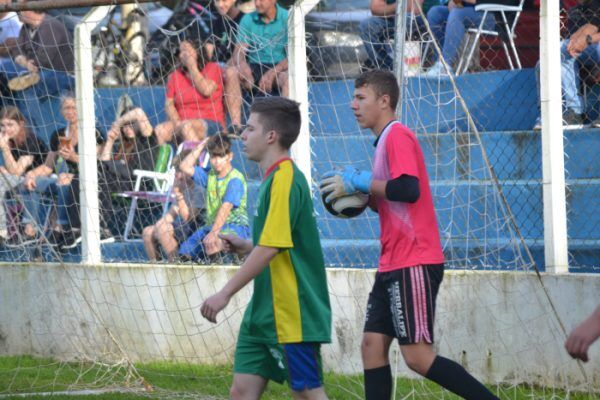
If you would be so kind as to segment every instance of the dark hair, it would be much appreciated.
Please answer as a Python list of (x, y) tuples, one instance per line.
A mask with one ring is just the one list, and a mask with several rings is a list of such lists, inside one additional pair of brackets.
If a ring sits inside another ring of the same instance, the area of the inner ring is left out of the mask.
[[(141, 134), (141, 130), (140, 126), (139, 121), (135, 120), (124, 123), (120, 128), (121, 134), (123, 136), (121, 136), (124, 140), (128, 140), (124, 132), (125, 125), (126, 126), (130, 126), (133, 130), (135, 134), (136, 137), (140, 135)], [(137, 108), (138, 107), (132, 106), (126, 106), (122, 111), (119, 116), (120, 117)]]
[(24, 124), (28, 124), (24, 116), (18, 108), (14, 106), (7, 106), (0, 110), (0, 119), (8, 119), (19, 122), (23, 122)]
[(272, 96), (270, 97), (264, 97), (255, 99), (250, 109), (250, 113), (258, 114), (265, 131), (267, 132), (272, 130), (278, 133), (279, 139), (279, 145), (288, 150), (297, 139), (300, 132), (301, 122), (301, 116), (298, 102), (282, 97)]
[[(181, 45), (181, 42), (186, 41), (192, 45), (192, 47), (196, 50), (197, 54), (197, 62), (198, 70), (201, 71), (205, 68), (206, 64), (211, 61), (209, 58), (206, 48), (201, 40), (197, 39), (189, 38), (183, 38), (179, 45)], [(178, 46), (177, 51), (177, 58), (180, 51)], [(180, 67), (185, 70), (185, 65)]]
[(360, 88), (366, 86), (372, 87), (378, 97), (385, 95), (388, 95), (390, 99), (390, 105), (393, 111), (397, 106), (399, 98), (399, 90), (398, 83), (392, 72), (380, 70), (372, 70), (362, 73), (355, 81), (355, 88)]
[(206, 147), (208, 152), (211, 157), (222, 157), (227, 155), (231, 153), (231, 141), (227, 136), (223, 136), (219, 134), (211, 137), (207, 142)]

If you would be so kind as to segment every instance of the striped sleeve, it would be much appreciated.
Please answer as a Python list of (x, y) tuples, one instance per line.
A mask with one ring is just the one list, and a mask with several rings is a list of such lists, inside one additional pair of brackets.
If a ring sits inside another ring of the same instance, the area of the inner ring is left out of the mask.
[(264, 226), (259, 238), (258, 245), (262, 246), (280, 248), (294, 248), (293, 244), (291, 230), (290, 205), (290, 197), (293, 178), (293, 168), (291, 162), (282, 162), (274, 173), (273, 179), (270, 190), (270, 200), (267, 214)]

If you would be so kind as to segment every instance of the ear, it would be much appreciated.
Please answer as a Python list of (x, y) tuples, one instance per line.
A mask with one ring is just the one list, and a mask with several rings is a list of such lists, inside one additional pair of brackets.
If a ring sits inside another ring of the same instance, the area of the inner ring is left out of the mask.
[(276, 131), (272, 130), (268, 132), (267, 133), (267, 144), (271, 145), (270, 144), (278, 142), (279, 136), (279, 135)]
[(380, 109), (381, 107), (382, 109), (390, 107), (391, 109), (390, 102), (390, 96), (386, 94), (384, 94), (379, 97), (378, 101), (380, 105)]

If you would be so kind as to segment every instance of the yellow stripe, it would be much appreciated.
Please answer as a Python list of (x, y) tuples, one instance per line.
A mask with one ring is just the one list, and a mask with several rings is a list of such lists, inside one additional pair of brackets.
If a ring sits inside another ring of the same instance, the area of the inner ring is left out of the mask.
[(291, 232), (290, 211), (289, 207), (290, 201), (290, 195), (293, 178), (293, 167), (291, 161), (287, 160), (280, 164), (274, 174), (272, 183), (268, 213), (261, 234), (258, 245), (269, 247), (284, 248), (292, 248), (293, 244)]
[(273, 295), (273, 304), (276, 329), (279, 343), (296, 343), (302, 341), (302, 328), (297, 280), (294, 268), (291, 261), (289, 251), (286, 250), (279, 253), (270, 263), (270, 270)]

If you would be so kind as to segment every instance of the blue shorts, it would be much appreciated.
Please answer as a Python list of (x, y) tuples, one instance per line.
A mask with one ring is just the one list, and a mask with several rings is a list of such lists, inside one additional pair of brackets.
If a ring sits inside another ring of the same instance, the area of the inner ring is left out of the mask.
[(206, 136), (213, 136), (217, 134), (222, 131), (222, 127), (221, 124), (216, 121), (205, 119), (203, 120), (206, 125)]
[(314, 343), (268, 344), (251, 342), (240, 337), (237, 343), (234, 362), (234, 373), (256, 375), (281, 384), (286, 381), (292, 390), (298, 392), (318, 388), (323, 385), (323, 377), (320, 350), (320, 344)]
[[(203, 240), (211, 230), (212, 226), (204, 226), (195, 232), (180, 245), (179, 254), (190, 257), (193, 260), (200, 260), (206, 258), (202, 242)], [(223, 233), (232, 233), (244, 239), (248, 239), (250, 236), (250, 230), (248, 226), (244, 226), (229, 224), (225, 224), (220, 231)]]

